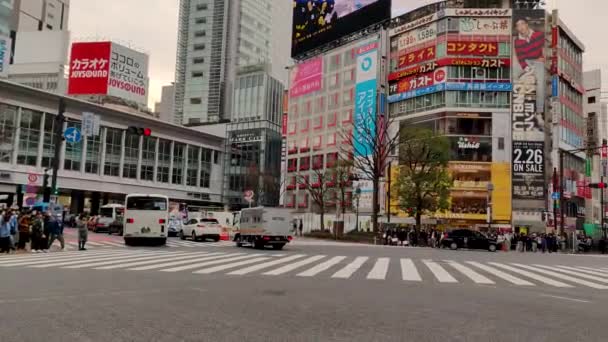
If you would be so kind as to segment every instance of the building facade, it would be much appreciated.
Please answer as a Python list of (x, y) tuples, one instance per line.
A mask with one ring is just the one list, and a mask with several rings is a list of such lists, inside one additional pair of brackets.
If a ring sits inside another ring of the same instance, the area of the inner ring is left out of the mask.
[(175, 84), (171, 84), (162, 87), (161, 96), (161, 100), (156, 107), (155, 113), (156, 112), (158, 113), (158, 117), (161, 121), (174, 123), (173, 119), (175, 106), (174, 107), (175, 95)]
[(13, 0), (14, 4), (14, 8), (11, 27), (13, 31), (33, 31), (56, 30), (67, 30), (68, 25), (70, 0)]
[(272, 39), (289, 29), (289, 17), (274, 16), (281, 13), (280, 9), (291, 4), (286, 2), (242, 0), (230, 1), (219, 0), (215, 1), (205, 0), (180, 0), (176, 69), (175, 122), (179, 124), (194, 125), (231, 119), (232, 92), (238, 67), (262, 64), (271, 64), (279, 77), (284, 77), (286, 64), (278, 66), (285, 60), (273, 61), (273, 51), (288, 51), (290, 40)]
[(11, 32), (11, 25), (14, 8), (14, 0), (0, 0), (0, 35), (6, 36), (10, 36)]
[[(123, 201), (126, 193), (154, 193), (165, 194), (175, 201), (201, 206), (222, 206), (223, 184), (223, 159), (224, 139), (180, 126), (167, 123), (145, 116), (131, 114), (71, 98), (66, 98), (65, 122), (62, 131), (72, 128), (82, 131), (82, 112), (90, 112), (99, 116), (99, 131), (79, 141), (61, 141), (58, 180), (59, 202), (70, 207), (72, 212), (82, 212), (86, 200), (90, 205), (91, 211), (95, 213), (100, 204)], [(55, 148), (53, 136), (58, 104), (62, 96), (5, 81), (0, 81), (0, 144), (0, 202), (22, 205), (27, 202), (40, 200), (42, 196), (41, 184), (44, 172), (52, 167)], [(134, 135), (127, 132), (127, 126), (151, 128), (151, 136)]]
[(248, 205), (243, 198), (243, 192), (249, 190), (254, 192), (255, 205), (278, 206), (281, 188), (280, 180), (281, 176), (281, 132), (282, 104), (284, 89), (282, 83), (269, 74), (267, 64), (262, 66), (242, 67), (236, 77), (233, 98), (233, 116), (231, 122), (226, 125), (226, 138), (225, 199), (227, 204), (235, 209)]

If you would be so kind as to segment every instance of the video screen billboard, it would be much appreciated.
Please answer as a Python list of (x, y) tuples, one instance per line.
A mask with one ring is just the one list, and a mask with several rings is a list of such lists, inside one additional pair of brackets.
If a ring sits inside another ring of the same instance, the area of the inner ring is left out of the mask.
[(429, 5), (437, 3), (442, 2), (442, 0), (392, 0), (391, 17), (394, 18), (410, 12), (419, 8)]
[(391, 0), (293, 0), (292, 52), (292, 58), (308, 51), (379, 22), (390, 19), (391, 5)]

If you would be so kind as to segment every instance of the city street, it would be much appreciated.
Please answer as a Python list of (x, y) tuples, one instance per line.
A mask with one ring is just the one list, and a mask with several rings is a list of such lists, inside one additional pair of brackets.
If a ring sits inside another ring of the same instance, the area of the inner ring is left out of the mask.
[[(553, 255), (438, 250), (419, 248), (343, 245), (325, 241), (297, 240), (282, 251), (238, 249), (227, 242), (211, 243), (183, 241), (173, 237), (167, 247), (152, 247), (92, 246), (91, 250), (0, 256), (0, 307), (5, 314), (0, 323), (4, 341), (302, 341), (478, 341), (605, 341), (602, 323), (608, 299), (608, 257), (593, 256)], [(121, 237), (90, 233), (90, 241), (120, 242)], [(177, 242), (190, 243), (189, 247), (174, 247)]]

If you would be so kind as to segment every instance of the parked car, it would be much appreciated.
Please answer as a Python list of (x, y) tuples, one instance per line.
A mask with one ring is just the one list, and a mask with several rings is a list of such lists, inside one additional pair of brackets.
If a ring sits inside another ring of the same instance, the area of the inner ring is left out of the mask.
[(200, 239), (204, 241), (207, 239), (212, 239), (216, 242), (220, 240), (221, 228), (217, 219), (213, 218), (193, 218), (188, 220), (186, 224), (183, 225), (180, 231), (180, 238), (184, 240), (189, 236), (193, 241), (197, 241)]
[(494, 252), (498, 249), (498, 244), (496, 240), (489, 238), (481, 233), (476, 231), (465, 229), (459, 229), (448, 232), (448, 236), (442, 240), (442, 247), (454, 250), (461, 248), (476, 249), (482, 249)]

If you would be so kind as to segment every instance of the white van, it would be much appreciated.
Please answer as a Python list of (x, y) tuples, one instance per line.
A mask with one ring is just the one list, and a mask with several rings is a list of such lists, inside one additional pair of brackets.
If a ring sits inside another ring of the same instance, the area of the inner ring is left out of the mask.
[(167, 240), (168, 232), (167, 228), (169, 211), (169, 201), (168, 196), (152, 194), (131, 194), (126, 196), (125, 204), (124, 239), (126, 245), (131, 245), (137, 242), (155, 242), (161, 245), (165, 245)]

